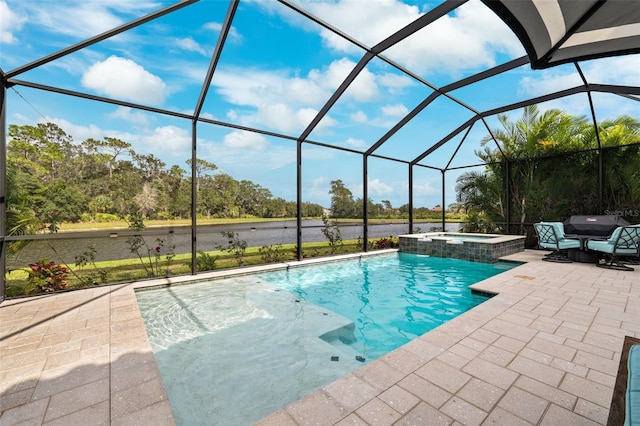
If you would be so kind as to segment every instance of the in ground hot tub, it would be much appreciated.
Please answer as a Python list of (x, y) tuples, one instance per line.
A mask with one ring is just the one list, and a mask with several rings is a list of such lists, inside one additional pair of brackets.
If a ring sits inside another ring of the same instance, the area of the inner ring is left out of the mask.
[(399, 251), (403, 252), (440, 257), (445, 257), (492, 263), (498, 261), (500, 257), (524, 251), (525, 236), (508, 235), (442, 232), (399, 235)]

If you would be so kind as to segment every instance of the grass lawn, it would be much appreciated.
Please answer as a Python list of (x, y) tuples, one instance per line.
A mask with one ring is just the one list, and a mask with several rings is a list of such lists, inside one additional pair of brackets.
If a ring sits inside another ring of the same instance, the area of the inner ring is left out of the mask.
[[(156, 257), (152, 256), (147, 257), (98, 262), (81, 267), (74, 265), (54, 265), (67, 267), (67, 271), (63, 273), (50, 269), (44, 269), (35, 275), (35, 279), (30, 279), (30, 268), (14, 269), (6, 275), (6, 297), (14, 297), (42, 293), (36, 288), (35, 283), (52, 290), (77, 289), (95, 285), (120, 283), (159, 277), (191, 274), (191, 254), (180, 254), (169, 258), (165, 255)], [(256, 247), (249, 247), (240, 255), (236, 252), (221, 250), (197, 253), (197, 271), (199, 272), (296, 260), (296, 244), (283, 244), (274, 246)], [(357, 240), (348, 240), (335, 247), (333, 251), (328, 242), (303, 243), (303, 258), (310, 258), (328, 256), (334, 254), (362, 252), (362, 243)], [(370, 239), (370, 249), (375, 249), (375, 242), (382, 239)], [(397, 239), (392, 242), (397, 245)]]

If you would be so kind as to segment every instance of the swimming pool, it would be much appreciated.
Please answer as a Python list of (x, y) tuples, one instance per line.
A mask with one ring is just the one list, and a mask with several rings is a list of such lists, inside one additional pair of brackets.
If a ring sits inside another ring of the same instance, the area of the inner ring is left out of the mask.
[(517, 265), (500, 262), (491, 264), (399, 253), (394, 253), (266, 273), (137, 292), (138, 302), (177, 424), (205, 424), (238, 425), (249, 424), (310, 393), (477, 305), (487, 298), (469, 292), (469, 285)]

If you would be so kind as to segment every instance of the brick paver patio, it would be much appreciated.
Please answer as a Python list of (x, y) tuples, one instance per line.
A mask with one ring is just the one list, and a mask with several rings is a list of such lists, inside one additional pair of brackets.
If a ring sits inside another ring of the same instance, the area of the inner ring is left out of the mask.
[[(498, 295), (461, 316), (258, 422), (260, 426), (311, 425), (485, 425), (576, 425), (605, 424), (625, 334), (640, 338), (640, 265), (632, 272), (611, 271), (582, 263), (561, 264), (540, 261), (543, 252), (525, 251), (508, 258), (528, 263), (474, 285), (476, 289)], [(136, 302), (134, 288), (167, 282), (163, 280), (93, 288), (54, 295), (4, 301), (0, 306), (0, 425), (172, 425), (174, 421)], [(178, 277), (170, 282), (186, 281), (192, 277)], [(230, 276), (229, 270), (212, 275)]]

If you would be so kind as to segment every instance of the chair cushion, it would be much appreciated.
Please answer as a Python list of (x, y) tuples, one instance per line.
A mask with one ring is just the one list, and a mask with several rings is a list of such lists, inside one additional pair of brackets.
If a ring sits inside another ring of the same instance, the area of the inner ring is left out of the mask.
[(626, 402), (625, 425), (631, 425), (640, 424), (640, 345), (632, 345), (629, 351), (628, 360), (628, 372), (627, 381)]
[[(588, 240), (587, 243), (587, 248), (590, 250), (594, 250), (610, 254), (612, 254), (614, 249), (614, 243), (608, 240), (604, 241)], [(631, 249), (627, 249), (619, 248), (616, 250), (616, 254), (629, 255), (633, 255), (637, 253), (637, 250)]]
[[(617, 227), (608, 239), (604, 241), (600, 240), (587, 240), (586, 247), (590, 250), (594, 250), (610, 254), (612, 254), (614, 250), (616, 241), (617, 241), (624, 227)], [(638, 250), (634, 248), (619, 247), (615, 250), (616, 254), (627, 255), (633, 255), (637, 254)]]
[(558, 241), (558, 248), (562, 250), (574, 248), (580, 248), (581, 244), (580, 240), (574, 239), (563, 239)]

